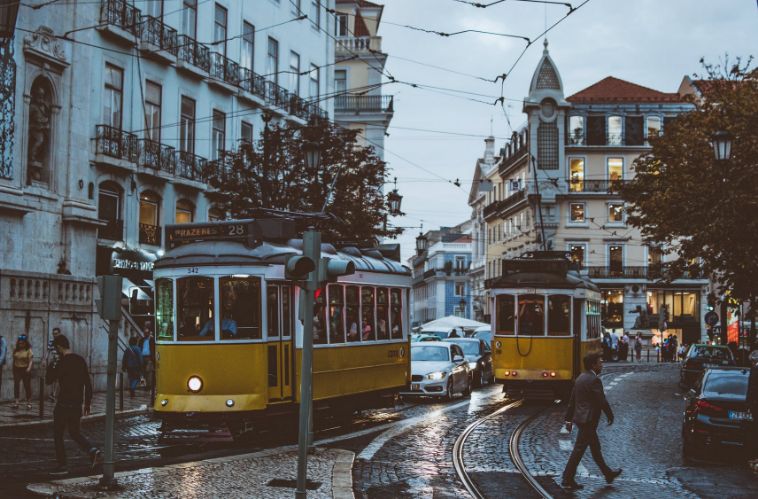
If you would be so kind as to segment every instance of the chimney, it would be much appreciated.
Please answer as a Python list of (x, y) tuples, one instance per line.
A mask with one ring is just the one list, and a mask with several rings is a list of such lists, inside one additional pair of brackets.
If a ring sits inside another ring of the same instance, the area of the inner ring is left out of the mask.
[(494, 160), (494, 147), (495, 139), (491, 135), (484, 139), (485, 145), (484, 163), (488, 164), (493, 164)]

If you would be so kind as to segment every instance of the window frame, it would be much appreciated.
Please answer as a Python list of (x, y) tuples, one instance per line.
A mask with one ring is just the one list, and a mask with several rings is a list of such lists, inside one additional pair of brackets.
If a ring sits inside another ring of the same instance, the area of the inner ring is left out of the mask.
[[(198, 0), (182, 0), (182, 30), (184, 35), (193, 39), (193, 40), (197, 38), (197, 6)], [(191, 27), (191, 34), (187, 29)], [(191, 19), (187, 18), (191, 15)], [(191, 26), (189, 25), (191, 20)]]
[[(584, 192), (585, 188), (586, 172), (586, 158), (582, 156), (570, 156), (568, 159), (568, 183), (569, 192)], [(581, 172), (578, 176), (578, 180), (574, 183), (574, 169), (573, 171), (574, 164), (578, 164), (581, 163)]]
[(617, 161), (621, 164), (614, 164), (613, 167), (615, 168), (619, 166), (621, 170), (621, 174), (619, 178), (614, 181), (623, 182), (625, 175), (625, 162), (623, 156), (607, 156), (605, 163), (606, 163), (605, 174), (607, 181), (611, 182), (615, 180), (611, 179), (611, 162)]
[[(145, 80), (145, 95), (144, 99), (146, 128), (145, 133), (146, 137), (154, 142), (161, 143), (162, 107), (162, 85), (152, 80)], [(151, 100), (151, 96), (152, 90), (157, 90), (157, 100)], [(157, 120), (157, 126), (154, 125)]]
[[(317, 102), (320, 97), (320, 69), (316, 64), (311, 63), (310, 67), (309, 76), (309, 98)], [(313, 87), (315, 83), (316, 95), (313, 95)]]
[[(311, 0), (309, 15), (309, 19), (311, 23), (312, 28), (319, 32), (321, 25), (321, 4), (320, 0)], [(311, 15), (314, 14), (314, 7), (315, 9), (315, 19), (311, 19)]]
[[(225, 151), (226, 143), (226, 113), (219, 109), (214, 108), (212, 112), (211, 129), (211, 160), (219, 160), (221, 156), (221, 151)], [(217, 127), (219, 120), (223, 124), (221, 128)]]
[[(109, 62), (105, 62), (105, 67), (103, 113), (103, 120), (105, 124), (118, 130), (122, 130), (124, 117), (123, 112), (124, 70), (123, 68)], [(111, 106), (114, 102), (114, 96), (118, 96), (118, 124), (113, 123), (113, 110)], [(108, 76), (112, 71), (119, 76), (118, 86), (108, 80)], [(106, 109), (111, 110), (106, 119)], [(108, 103), (108, 107), (106, 108), (106, 96)]]
[[(289, 91), (300, 97), (300, 65), (301, 59), (299, 53), (294, 51), (295, 50), (290, 50), (290, 54), (289, 69), (290, 73), (289, 84)], [(293, 62), (296, 62), (296, 65), (293, 65)], [(293, 83), (295, 88), (293, 90)]]
[(566, 250), (568, 254), (569, 252), (570, 257), (570, 261), (573, 261), (573, 255), (572, 250), (576, 247), (582, 247), (582, 262), (574, 262), (579, 263), (582, 267), (586, 266), (587, 258), (587, 252), (588, 244), (585, 242), (580, 242), (568, 241), (566, 244)]
[[(225, 57), (227, 57), (228, 40), (228, 30), (229, 24), (228, 13), (228, 9), (219, 3), (215, 3), (214, 11), (213, 34), (213, 45), (218, 48), (220, 44), (222, 48), (221, 54)], [(219, 18), (219, 14), (223, 14), (223, 23), (220, 23)], [(219, 37), (220, 31), (223, 31), (223, 36)]]
[[(587, 215), (587, 202), (570, 202), (568, 205), (568, 218), (567, 225), (579, 226), (588, 225), (589, 221), (589, 217)], [(573, 220), (573, 211), (572, 207), (576, 205), (581, 205), (583, 208), (583, 218), (580, 220)]]
[[(569, 115), (568, 119), (567, 128), (568, 142), (567, 140), (569, 146), (578, 146), (585, 145), (585, 117), (582, 115)], [(575, 139), (574, 130), (571, 125), (573, 120), (577, 120), (581, 122), (581, 132), (578, 138)]]
[[(608, 225), (613, 226), (622, 226), (626, 225), (626, 214), (625, 205), (623, 201), (610, 201), (606, 203), (607, 211), (607, 221)], [(616, 221), (611, 219), (612, 207), (619, 206), (621, 207), (620, 216), (620, 220)]]
[[(607, 145), (612, 146), (619, 146), (624, 145), (624, 116), (619, 114), (610, 114), (607, 116), (606, 123), (607, 136), (606, 139)], [(618, 119), (619, 124), (618, 129), (618, 135), (614, 135), (611, 129), (611, 124), (614, 119)]]
[(255, 47), (255, 25), (247, 21), (243, 21), (241, 44), (240, 66), (249, 69), (250, 71), (254, 71), (254, 65), (255, 59), (254, 55)]
[[(179, 140), (179, 150), (188, 153), (193, 154), (195, 153), (196, 131), (196, 100), (185, 95), (180, 95), (180, 127), (179, 131), (180, 135)], [(191, 104), (192, 110), (191, 116), (184, 113), (184, 103)]]

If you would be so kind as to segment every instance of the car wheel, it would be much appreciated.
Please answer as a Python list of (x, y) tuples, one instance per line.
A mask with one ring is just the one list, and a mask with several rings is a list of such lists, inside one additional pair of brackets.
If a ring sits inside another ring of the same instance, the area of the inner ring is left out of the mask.
[(446, 399), (448, 400), (452, 400), (454, 396), (452, 379), (449, 379), (447, 384), (446, 393)]

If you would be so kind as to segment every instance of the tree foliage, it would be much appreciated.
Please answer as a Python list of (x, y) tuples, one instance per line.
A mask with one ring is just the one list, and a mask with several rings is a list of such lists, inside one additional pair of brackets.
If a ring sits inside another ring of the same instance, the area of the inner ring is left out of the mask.
[[(394, 237), (401, 233), (399, 229), (387, 228), (385, 221), (389, 215), (387, 202), (383, 192), (387, 165), (369, 148), (357, 144), (357, 131), (341, 128), (325, 120), (320, 120), (305, 128), (279, 124), (266, 125), (256, 144), (242, 144), (237, 152), (223, 154), (221, 161), (209, 163), (206, 175), (219, 198), (219, 205), (233, 218), (253, 218), (262, 208), (298, 212), (321, 212), (323, 207), (332, 216), (328, 221), (319, 223), (328, 239), (368, 244), (382, 237)], [(321, 165), (315, 170), (307, 168), (303, 146), (306, 140), (320, 145)]]
[[(691, 99), (694, 109), (681, 115), (665, 127), (663, 135), (651, 139), (652, 150), (635, 161), (636, 177), (623, 188), (622, 195), (629, 205), (629, 222), (642, 230), (643, 237), (650, 243), (662, 245), (666, 252), (676, 252), (680, 257), (673, 267), (674, 276), (680, 275), (693, 265), (702, 264), (706, 273), (714, 275), (737, 299), (748, 300), (756, 298), (758, 285), (758, 117), (758, 71), (750, 69), (750, 59), (745, 64), (738, 58), (735, 64), (711, 65), (703, 63), (707, 77), (701, 80), (694, 76), (701, 93)], [(733, 137), (731, 160), (716, 161), (710, 139), (716, 130), (728, 131)]]

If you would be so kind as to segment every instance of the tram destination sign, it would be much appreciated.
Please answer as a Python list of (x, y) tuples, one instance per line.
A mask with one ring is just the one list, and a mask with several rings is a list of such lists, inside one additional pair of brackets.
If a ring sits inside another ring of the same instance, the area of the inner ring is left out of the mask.
[(294, 224), (287, 220), (262, 220), (246, 219), (246, 220), (170, 225), (166, 226), (166, 238), (170, 249), (185, 244), (208, 241), (240, 241), (251, 247), (256, 246), (264, 239), (276, 240), (294, 237)]

